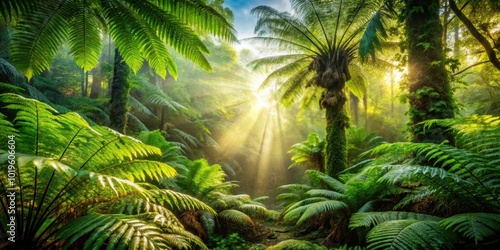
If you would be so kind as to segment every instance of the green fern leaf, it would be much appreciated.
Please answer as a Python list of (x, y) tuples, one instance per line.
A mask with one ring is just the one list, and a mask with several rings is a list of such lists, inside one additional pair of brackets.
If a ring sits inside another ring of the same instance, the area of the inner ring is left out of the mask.
[(334, 200), (329, 200), (327, 201), (323, 201), (319, 202), (309, 205), (297, 222), (296, 224), (299, 225), (306, 221), (307, 220), (318, 215), (322, 213), (330, 213), (334, 214), (339, 213), (344, 213), (348, 211), (349, 211), (349, 209), (348, 205), (343, 202)]
[(438, 221), (443, 218), (440, 217), (424, 214), (409, 212), (392, 211), (390, 212), (375, 212), (357, 213), (353, 214), (350, 220), (349, 228), (365, 227), (370, 228), (377, 225), (387, 221), (400, 220), (405, 220)]
[(434, 221), (406, 220), (394, 220), (380, 223), (376, 226), (368, 233), (367, 238), (368, 249), (388, 249), (403, 250), (426, 249), (451, 249), (456, 239), (455, 235), (439, 226), (438, 222)]
[(484, 213), (465, 213), (451, 216), (440, 221), (439, 224), (446, 228), (446, 229), (450, 229), (461, 234), (470, 239), (472, 239), (477, 243), (488, 237), (500, 235), (500, 214)]
[(219, 220), (223, 220), (240, 225), (243, 227), (255, 228), (255, 225), (253, 221), (249, 216), (242, 212), (237, 210), (231, 209), (221, 211), (218, 215)]

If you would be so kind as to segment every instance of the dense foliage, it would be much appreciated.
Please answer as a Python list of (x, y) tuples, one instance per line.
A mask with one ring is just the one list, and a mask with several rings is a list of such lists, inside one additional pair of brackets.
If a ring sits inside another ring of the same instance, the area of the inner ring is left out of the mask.
[(70, 0), (0, 0), (0, 139), (0, 165), (4, 166), (0, 175), (0, 249), (390, 249), (500, 249), (500, 76), (499, 72), (500, 6), (496, 0), (289, 0), (286, 11), (270, 1), (259, 7), (246, 2), (256, 20), (255, 37), (237, 43), (232, 20), (241, 21), (227, 6), (235, 6), (233, 2), (221, 0)]

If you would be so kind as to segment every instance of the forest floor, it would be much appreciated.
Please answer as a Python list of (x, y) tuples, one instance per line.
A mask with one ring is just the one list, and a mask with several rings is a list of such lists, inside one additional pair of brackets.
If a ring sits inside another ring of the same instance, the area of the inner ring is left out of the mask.
[(262, 222), (259, 232), (260, 231), (262, 232), (263, 236), (259, 238), (257, 243), (259, 243), (267, 247), (278, 244), (278, 243), (289, 239), (304, 240), (319, 244), (328, 236), (328, 232), (313, 231), (311, 232), (303, 232), (304, 229), (299, 227), (293, 226), (288, 226), (276, 224), (275, 222)]

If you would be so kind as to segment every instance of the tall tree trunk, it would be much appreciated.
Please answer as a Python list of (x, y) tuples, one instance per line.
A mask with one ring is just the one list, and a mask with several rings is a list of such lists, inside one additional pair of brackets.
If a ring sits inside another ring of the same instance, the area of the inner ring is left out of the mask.
[(359, 124), (359, 102), (360, 102), (359, 98), (350, 91), (349, 91), (350, 109), (351, 116), (352, 116), (354, 120), (354, 123), (357, 127)]
[(111, 96), (110, 119), (110, 127), (124, 134), (126, 133), (127, 124), (127, 120), (128, 102), (130, 90), (130, 84), (128, 80), (128, 77), (130, 70), (119, 53), (118, 49), (115, 49), (114, 66), (113, 77), (111, 87)]
[(330, 176), (337, 177), (338, 173), (346, 169), (347, 167), (347, 150), (346, 129), (349, 123), (348, 118), (345, 112), (344, 105), (347, 98), (342, 90), (334, 92), (328, 90), (323, 101), (327, 98), (332, 98), (336, 100), (334, 105), (323, 105), (326, 109), (326, 120), (327, 124), (326, 129), (326, 149), (325, 153), (326, 157), (325, 166), (326, 173)]
[(84, 70), (82, 68), (81, 71), (81, 80), (80, 84), (81, 90), (81, 97), (85, 97), (86, 96), (85, 89), (86, 74)]
[(96, 68), (92, 70), (93, 75), (91, 88), (90, 97), (94, 99), (99, 97), (99, 95), (101, 88), (102, 77), (101, 66), (101, 62)]
[(405, 23), (405, 29), (408, 47), (409, 101), (410, 106), (409, 115), (410, 120), (409, 124), (412, 135), (412, 141), (417, 142), (427, 142), (440, 143), (445, 140), (449, 140), (453, 144), (453, 136), (443, 127), (424, 128), (421, 122), (431, 119), (435, 119), (450, 118), (454, 117), (454, 107), (452, 97), (452, 91), (448, 79), (444, 63), (445, 59), (442, 44), (443, 30), (440, 20), (439, 12), (440, 0), (406, 0)]
[(459, 58), (460, 56), (460, 44), (459, 29), (458, 24), (454, 29), (454, 43), (453, 54), (455, 58)]

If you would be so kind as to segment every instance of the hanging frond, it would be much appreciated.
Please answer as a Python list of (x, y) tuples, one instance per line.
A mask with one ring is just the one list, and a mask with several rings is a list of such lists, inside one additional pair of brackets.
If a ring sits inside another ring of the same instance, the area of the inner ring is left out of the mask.
[(169, 1), (159, 0), (155, 0), (154, 3), (167, 12), (179, 18), (179, 20), (204, 32), (207, 32), (221, 38), (230, 41), (236, 41), (235, 30), (229, 22), (219, 13), (214, 9), (207, 5), (203, 1), (195, 0), (173, 0)]
[(68, 38), (68, 21), (73, 13), (71, 8), (71, 4), (67, 2), (59, 3), (55, 1), (50, 1), (43, 4), (38, 4), (30, 11), (28, 16), (23, 16), (22, 20), (16, 27), (16, 31), (13, 36), (12, 41), (11, 55), (13, 64), (29, 79), (33, 76), (39, 74), (50, 67), (53, 58), (55, 54), (59, 49), (59, 45)]
[(92, 6), (85, 1), (75, 1), (71, 8), (73, 17), (69, 20), (68, 27), (68, 42), (70, 47), (70, 51), (77, 65), (84, 70), (85, 73), (97, 67), (102, 47), (99, 26), (99, 21), (92, 8)]

